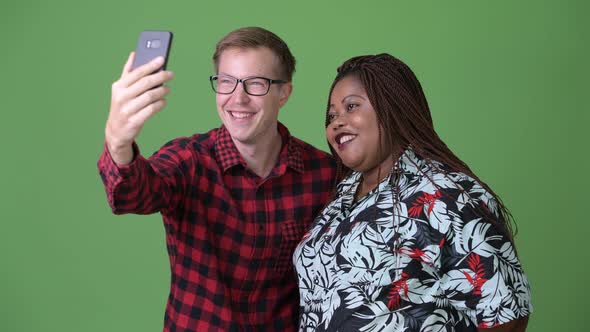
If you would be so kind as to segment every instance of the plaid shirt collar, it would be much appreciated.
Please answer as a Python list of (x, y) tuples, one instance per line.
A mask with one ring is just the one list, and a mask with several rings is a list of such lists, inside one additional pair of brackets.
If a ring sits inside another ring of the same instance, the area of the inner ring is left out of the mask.
[[(301, 174), (304, 170), (301, 147), (290, 134), (287, 128), (278, 121), (278, 130), (283, 142), (279, 156), (279, 162), (272, 170), (271, 175), (283, 175), (287, 166)], [(218, 131), (215, 140), (215, 155), (224, 172), (234, 166), (241, 165), (247, 169), (246, 163), (234, 143), (226, 127), (222, 125)]]

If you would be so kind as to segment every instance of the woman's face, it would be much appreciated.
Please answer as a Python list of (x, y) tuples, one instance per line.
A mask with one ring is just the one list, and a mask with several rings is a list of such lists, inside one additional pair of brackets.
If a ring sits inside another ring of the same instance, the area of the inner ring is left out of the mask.
[[(379, 127), (376, 114), (363, 86), (357, 78), (352, 76), (346, 76), (336, 84), (331, 95), (328, 113), (329, 124), (326, 130), (327, 140), (346, 166), (354, 170), (365, 173), (373, 170), (383, 162), (389, 154), (389, 149), (379, 137)], [(379, 146), (383, 155), (379, 156)]]

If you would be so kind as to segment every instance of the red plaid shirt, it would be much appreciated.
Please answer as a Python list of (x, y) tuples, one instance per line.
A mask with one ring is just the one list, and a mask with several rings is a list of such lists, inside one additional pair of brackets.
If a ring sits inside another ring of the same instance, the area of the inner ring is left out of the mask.
[(268, 177), (263, 179), (248, 170), (244, 161), (224, 127), (187, 138), (179, 138), (168, 143), (147, 160), (141, 156), (135, 145), (136, 157), (130, 165), (116, 166), (105, 147), (98, 164), (110, 206), (115, 214), (131, 213), (142, 214), (161, 213), (164, 221), (171, 272), (171, 287), (165, 315), (164, 331), (293, 331), (297, 330), (299, 299), (295, 274), (292, 264), (292, 253), (309, 225), (327, 201), (334, 185), (334, 162), (331, 156), (291, 136), (285, 126), (278, 124), (283, 143), (278, 161)]

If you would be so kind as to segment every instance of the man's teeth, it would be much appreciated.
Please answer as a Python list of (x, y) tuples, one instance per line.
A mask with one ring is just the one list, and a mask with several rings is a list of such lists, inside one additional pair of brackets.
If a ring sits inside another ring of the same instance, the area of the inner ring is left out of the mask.
[(241, 112), (230, 112), (230, 113), (233, 117), (241, 119), (246, 118), (253, 116), (253, 113)]
[(339, 141), (341, 142), (338, 144), (343, 144), (355, 138), (357, 136), (355, 135), (344, 135), (346, 136), (342, 136)]

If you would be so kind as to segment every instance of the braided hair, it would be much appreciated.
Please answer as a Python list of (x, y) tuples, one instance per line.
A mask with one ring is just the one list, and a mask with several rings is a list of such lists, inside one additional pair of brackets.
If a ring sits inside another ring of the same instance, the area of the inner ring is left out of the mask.
[[(359, 80), (364, 88), (376, 114), (379, 125), (379, 140), (385, 135), (385, 146), (391, 149), (390, 153), (394, 161), (399, 159), (407, 147), (411, 147), (413, 152), (424, 159), (430, 166), (436, 167), (432, 160), (442, 163), (450, 172), (461, 172), (473, 178), (491, 194), (498, 204), (500, 215), (500, 219), (490, 218), (492, 222), (512, 243), (514, 234), (512, 226), (514, 222), (511, 214), (498, 196), (487, 184), (474, 174), (468, 166), (452, 152), (435, 131), (428, 104), (420, 83), (410, 68), (400, 60), (393, 56), (385, 54), (359, 56), (346, 60), (337, 70), (337, 75), (330, 89), (329, 99), (336, 84), (345, 77), (352, 76)], [(345, 166), (332, 146), (328, 145), (337, 162), (337, 178), (341, 179), (349, 175), (352, 171)], [(329, 126), (330, 122), (328, 114), (330, 103), (328, 99), (325, 127)], [(484, 216), (490, 215), (484, 207), (478, 206)], [(380, 150), (378, 155), (382, 155)]]

